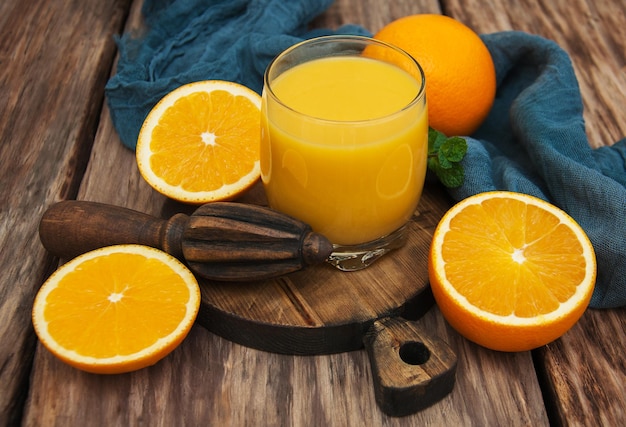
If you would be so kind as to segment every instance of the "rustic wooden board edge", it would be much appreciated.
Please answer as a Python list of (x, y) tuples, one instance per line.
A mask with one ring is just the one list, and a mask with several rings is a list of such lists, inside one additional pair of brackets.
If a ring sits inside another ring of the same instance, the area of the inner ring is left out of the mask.
[[(225, 311), (211, 304), (201, 304), (196, 323), (219, 336), (235, 343), (259, 350), (281, 354), (304, 355), (313, 355), (330, 354), (358, 350), (364, 347), (363, 339), (377, 319), (365, 319), (348, 323), (307, 327), (302, 326), (284, 325), (273, 323), (256, 323), (252, 328), (250, 321), (234, 313)], [(380, 317), (397, 318), (402, 318), (413, 321), (417, 320), (427, 313), (435, 304), (430, 285), (419, 291), (400, 306), (386, 313)], [(211, 283), (199, 282), (201, 291)]]
[(423, 324), (396, 318), (387, 318), (376, 321), (364, 338), (370, 362), (377, 404), (385, 414), (396, 417), (411, 415), (433, 405), (452, 392), (455, 385), (458, 358), (456, 353), (447, 342), (435, 334)]

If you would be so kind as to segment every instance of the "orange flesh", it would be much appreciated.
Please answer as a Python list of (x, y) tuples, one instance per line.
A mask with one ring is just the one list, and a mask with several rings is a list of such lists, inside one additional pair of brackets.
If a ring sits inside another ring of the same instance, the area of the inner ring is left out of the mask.
[(574, 294), (585, 276), (585, 260), (582, 247), (576, 235), (555, 216), (546, 211), (518, 200), (504, 199), (489, 199), (478, 205), (471, 205), (457, 215), (450, 223), (451, 228), (445, 235), (442, 253), (446, 275), (450, 283), (475, 306), (485, 311), (502, 316), (533, 317), (554, 311)]
[[(150, 148), (153, 154), (150, 159), (150, 166), (156, 175), (161, 177), (171, 186), (181, 186), (185, 191), (195, 192), (216, 190), (227, 184), (236, 183), (243, 176), (253, 170), (255, 163), (259, 158), (260, 144), (250, 144), (250, 140), (259, 139), (260, 119), (258, 108), (249, 100), (242, 96), (235, 96), (223, 90), (216, 90), (210, 93), (204, 92), (196, 92), (178, 100), (164, 112), (152, 134)], [(233, 111), (237, 111), (237, 116), (233, 116)]]
[(147, 258), (140, 254), (114, 253), (104, 257), (96, 258), (86, 261), (74, 271), (68, 273), (48, 296), (44, 315), (48, 322), (49, 333), (62, 346), (83, 355), (98, 358), (107, 358), (119, 355), (131, 355), (153, 344), (176, 329), (186, 314), (186, 305), (190, 298), (189, 291), (182, 278), (158, 260)]

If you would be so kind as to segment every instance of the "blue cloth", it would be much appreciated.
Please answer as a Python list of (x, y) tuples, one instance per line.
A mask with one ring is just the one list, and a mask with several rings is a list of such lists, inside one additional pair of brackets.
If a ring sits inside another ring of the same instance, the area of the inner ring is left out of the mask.
[[(494, 59), (498, 82), (497, 99), (487, 120), (475, 134), (467, 138), (469, 149), (463, 164), (467, 173), (464, 186), (449, 192), (455, 200), (460, 200), (473, 194), (495, 189), (516, 191), (534, 195), (549, 201), (565, 210), (585, 229), (595, 247), (598, 263), (598, 278), (591, 304), (592, 308), (626, 306), (626, 140), (598, 149), (591, 149), (585, 133), (580, 92), (568, 55), (553, 42), (540, 37), (520, 32), (501, 32), (482, 36)], [(356, 26), (345, 26), (336, 31), (324, 30), (308, 31), (307, 24), (331, 4), (331, 0), (145, 0), (143, 12), (148, 27), (146, 33), (137, 38), (127, 34), (118, 39), (120, 54), (117, 72), (106, 85), (107, 100), (114, 125), (123, 143), (133, 150), (141, 124), (153, 105), (169, 91), (188, 82), (209, 79), (221, 79), (239, 82), (261, 93), (263, 71), (274, 56), (295, 42), (318, 35), (337, 33), (370, 35), (367, 30)]]
[(307, 26), (312, 19), (326, 10), (334, 0), (145, 0), (142, 11), (147, 29), (139, 38), (132, 34), (125, 34), (118, 40), (119, 56), (117, 72), (106, 85), (106, 94), (112, 120), (123, 144), (133, 150), (143, 121), (153, 106), (164, 96), (176, 87), (194, 81), (216, 79), (238, 82), (260, 93), (262, 89), (262, 77), (266, 67), (274, 57), (288, 47), (304, 39), (334, 33), (368, 35), (368, 31), (356, 26), (345, 26), (335, 31), (320, 29), (308, 31)]

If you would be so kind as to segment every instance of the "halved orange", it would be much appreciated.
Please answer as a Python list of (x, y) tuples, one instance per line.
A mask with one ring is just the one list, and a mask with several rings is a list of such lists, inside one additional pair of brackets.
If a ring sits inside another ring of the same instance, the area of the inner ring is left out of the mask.
[(194, 275), (177, 259), (157, 249), (139, 245), (116, 245), (95, 250), (79, 256), (63, 265), (47, 279), (40, 289), (35, 299), (32, 314), (34, 329), (41, 342), (50, 352), (69, 365), (88, 372), (109, 374), (129, 372), (155, 364), (178, 346), (188, 334), (197, 316), (200, 302), (200, 291)]
[(145, 119), (139, 134), (136, 150), (137, 163), (141, 175), (154, 189), (172, 199), (191, 204), (201, 204), (215, 201), (232, 199), (249, 189), (260, 178), (260, 116), (261, 98), (257, 93), (242, 85), (226, 81), (212, 80), (190, 83), (175, 89), (158, 102)]
[(435, 230), (429, 257), (429, 277), (435, 299), (444, 317), (461, 335), (487, 348), (503, 351), (522, 351), (537, 348), (559, 338), (577, 322), (587, 307), (594, 289), (596, 274), (596, 261), (593, 246), (584, 231), (577, 222), (562, 210), (547, 202), (532, 196), (511, 192), (495, 191), (481, 193), (463, 200), (451, 208), (443, 217)]

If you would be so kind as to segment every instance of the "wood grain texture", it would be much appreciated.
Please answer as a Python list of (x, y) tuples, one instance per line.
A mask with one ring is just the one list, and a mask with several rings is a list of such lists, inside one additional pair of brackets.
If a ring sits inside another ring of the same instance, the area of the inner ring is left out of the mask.
[(386, 318), (375, 321), (366, 334), (364, 340), (369, 356), (375, 388), (376, 401), (383, 412), (392, 416), (408, 416), (439, 402), (453, 389), (456, 375), (457, 356), (444, 341), (421, 329), (413, 322), (398, 318)]
[(165, 220), (120, 206), (77, 200), (65, 200), (51, 206), (43, 213), (39, 226), (39, 238), (48, 252), (64, 259), (70, 259), (89, 251), (111, 245), (136, 244), (150, 246), (166, 252), (184, 262), (198, 276), (209, 280), (232, 281), (260, 280), (288, 274), (325, 261), (333, 250), (332, 244), (323, 236), (312, 231), (309, 225), (263, 206), (248, 203), (216, 202), (198, 207), (191, 216), (180, 212)]
[(354, 24), (360, 25), (374, 33), (388, 23), (394, 20), (407, 15), (419, 13), (442, 13), (438, 2), (430, 0), (397, 0), (391, 1), (369, 0), (356, 1), (344, 0), (336, 0), (325, 13), (313, 21), (312, 25), (316, 27), (335, 29), (343, 25)]
[[(386, 416), (376, 404), (369, 358), (364, 350), (314, 356), (285, 355), (257, 350), (228, 341), (197, 325), (180, 347), (157, 365), (128, 375), (106, 376), (87, 374), (64, 365), (38, 344), (28, 390), (28, 368), (34, 346), (29, 317), (34, 289), (40, 285), (48, 262), (36, 238), (36, 224), (46, 204), (55, 199), (71, 197), (85, 160), (82, 153), (94, 142), (77, 198), (124, 206), (164, 218), (187, 209), (154, 192), (138, 175), (133, 154), (123, 147), (113, 129), (105, 106), (94, 141), (88, 130), (102, 104), (103, 82), (86, 84), (85, 75), (94, 72), (92, 62), (78, 64), (74, 50), (88, 47), (96, 58), (113, 47), (109, 38), (92, 39), (92, 28), (107, 28), (106, 32), (120, 20), (124, 2), (58, 2), (9, 0), (0, 3), (1, 64), (11, 63), (12, 67), (0, 67), (0, 130), (2, 137), (1, 241), (0, 336), (1, 424), (19, 423), (20, 397), (29, 392), (22, 424), (27, 426), (174, 425), (335, 425), (339, 426), (498, 425), (625, 425), (624, 402), (625, 310), (588, 311), (574, 328), (561, 339), (535, 352), (506, 354), (486, 350), (463, 339), (449, 327), (435, 307), (414, 323), (448, 343), (458, 356), (457, 380), (450, 396), (416, 414), (400, 418)], [(481, 33), (518, 28), (558, 40), (572, 56), (585, 102), (588, 134), (593, 145), (607, 145), (625, 135), (624, 10), (620, 1), (556, 0), (549, 2), (495, 0), (491, 1), (338, 0), (313, 25), (330, 28), (347, 23), (361, 24), (374, 31), (394, 18), (413, 13), (442, 12), (465, 21)], [(140, 26), (139, 1), (134, 2), (128, 28)], [(57, 73), (74, 73), (74, 79), (55, 78), (64, 85), (48, 85)], [(258, 202), (262, 197), (258, 187), (242, 200)], [(60, 61), (52, 51), (63, 51), (71, 61)], [(46, 43), (42, 40), (58, 32), (65, 36)], [(55, 113), (45, 113), (48, 105), (56, 106)], [(27, 260), (21, 264), (15, 263), (16, 254)], [(111, 72), (103, 63), (99, 73)], [(109, 18), (94, 22), (103, 12)], [(77, 139), (87, 145), (77, 149)], [(70, 16), (59, 16), (71, 9)]]
[(609, 310), (588, 310), (577, 324), (560, 339), (535, 351), (539, 375), (544, 384), (544, 389), (547, 395), (552, 418), (561, 425), (623, 425), (626, 418), (626, 401), (619, 396), (626, 396), (626, 361), (623, 350), (626, 346), (626, 339), (623, 334), (626, 329), (626, 310), (622, 308)]
[(75, 196), (84, 171), (97, 125), (103, 98), (103, 87), (116, 51), (112, 36), (123, 25), (129, 1), (48, 2), (24, 0), (5, 0), (0, 3), (0, 156), (2, 163), (0, 170), (0, 269), (2, 276), (0, 289), (0, 425), (9, 425), (19, 421), (27, 391), (35, 339), (30, 320), (30, 310), (34, 295), (48, 271), (51, 261), (37, 239), (37, 224), (45, 206), (56, 200)]

